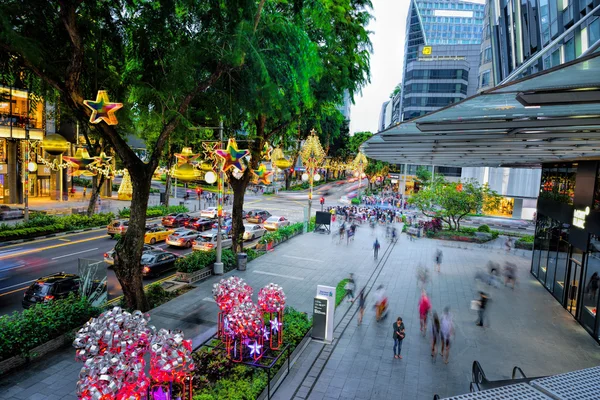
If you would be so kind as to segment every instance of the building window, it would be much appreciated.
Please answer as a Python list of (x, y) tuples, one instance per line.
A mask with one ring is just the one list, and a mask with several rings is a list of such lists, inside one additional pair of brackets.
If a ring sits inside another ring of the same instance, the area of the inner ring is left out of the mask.
[(481, 80), (480, 87), (486, 87), (490, 85), (490, 77), (491, 73), (490, 70), (486, 70), (488, 71), (484, 71), (481, 75)]
[(542, 168), (542, 173), (539, 199), (548, 199), (567, 204), (573, 204), (573, 199), (574, 193), (577, 164), (570, 165), (566, 165), (547, 167)]
[(480, 64), (484, 64), (491, 61), (492, 57), (492, 55), (491, 46), (486, 47), (481, 53), (481, 55)]
[(574, 60), (575, 58), (575, 45), (574, 38), (572, 38), (566, 42), (564, 46), (564, 62), (568, 62)]
[(600, 41), (600, 18), (597, 18), (590, 24), (588, 29), (589, 33), (589, 45), (590, 47), (594, 45), (599, 39)]

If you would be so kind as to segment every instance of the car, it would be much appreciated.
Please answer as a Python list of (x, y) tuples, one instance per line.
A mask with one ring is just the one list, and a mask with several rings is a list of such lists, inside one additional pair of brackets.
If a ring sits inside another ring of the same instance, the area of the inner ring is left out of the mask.
[(284, 217), (282, 216), (272, 216), (266, 220), (263, 225), (263, 227), (267, 230), (277, 230), (282, 227), (290, 225), (290, 221)]
[(244, 226), (245, 230), (243, 235), (243, 239), (246, 240), (252, 240), (256, 238), (262, 237), (267, 231), (261, 225), (255, 224), (245, 224)]
[(162, 225), (166, 227), (179, 227), (184, 226), (185, 222), (187, 222), (191, 217), (186, 213), (172, 213), (162, 218)]
[(177, 230), (167, 237), (166, 242), (169, 246), (182, 247), (188, 248), (192, 247), (193, 240), (197, 238), (200, 233), (194, 230), (186, 229), (181, 230)]
[(217, 218), (218, 214), (218, 212), (217, 207), (208, 207), (207, 209), (201, 210), (200, 215), (202, 217), (210, 218), (213, 219)]
[[(227, 219), (221, 222), (221, 231), (227, 234), (228, 235), (230, 235), (232, 230), (232, 219)], [(218, 229), (218, 223), (214, 223), (212, 226), (212, 231), (217, 231)]]
[(24, 216), (24, 211), (21, 209), (12, 208), (6, 205), (0, 205), (0, 220), (14, 219), (23, 218)]
[[(113, 249), (103, 254), (105, 263), (109, 265), (110, 266), (114, 265), (114, 256), (115, 252), (114, 247)], [(145, 252), (150, 251), (156, 250), (161, 251), (165, 251), (157, 247), (146, 244), (144, 244), (142, 254)]]
[(155, 227), (148, 230), (145, 234), (144, 239), (144, 243), (153, 245), (157, 242), (166, 240), (168, 236), (172, 234), (175, 230), (170, 230), (163, 227)]
[(185, 223), (185, 227), (189, 229), (194, 229), (201, 232), (212, 229), (213, 221), (209, 219), (198, 217), (194, 217)]
[(140, 261), (142, 268), (142, 273), (143, 277), (157, 276), (167, 271), (175, 268), (175, 263), (178, 257), (173, 253), (155, 250), (154, 250), (143, 253)]
[[(200, 235), (194, 242), (193, 247), (192, 246), (193, 251), (210, 251), (216, 249), (218, 236), (217, 232), (207, 232)], [(223, 250), (232, 246), (232, 240), (225, 233), (221, 233), (221, 244)]]
[(110, 223), (107, 227), (107, 233), (111, 238), (115, 236), (117, 234), (123, 234), (127, 231), (129, 223), (129, 220), (114, 220), (110, 222)]
[[(72, 293), (78, 294), (81, 286), (81, 279), (78, 275), (62, 272), (53, 274), (36, 279), (26, 290), (22, 302), (23, 308), (27, 309), (32, 307), (39, 303), (46, 303), (58, 299), (62, 299), (67, 297)], [(95, 281), (90, 290), (90, 293), (96, 290), (101, 283)]]
[(247, 218), (246, 217), (247, 222), (256, 223), (262, 223), (266, 221), (271, 215), (268, 211), (264, 210), (253, 210), (248, 213)]

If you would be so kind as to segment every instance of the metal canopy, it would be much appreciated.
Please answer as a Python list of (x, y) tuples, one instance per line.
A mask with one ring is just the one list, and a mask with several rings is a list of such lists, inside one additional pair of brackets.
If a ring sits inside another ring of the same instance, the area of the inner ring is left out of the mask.
[[(600, 159), (600, 73), (600, 54), (593, 54), (576, 61), (485, 92), (429, 114), (392, 127), (373, 136), (361, 146), (367, 156), (388, 162), (448, 166), (538, 166), (542, 163), (591, 159)], [(535, 101), (543, 105), (531, 107), (527, 101)]]

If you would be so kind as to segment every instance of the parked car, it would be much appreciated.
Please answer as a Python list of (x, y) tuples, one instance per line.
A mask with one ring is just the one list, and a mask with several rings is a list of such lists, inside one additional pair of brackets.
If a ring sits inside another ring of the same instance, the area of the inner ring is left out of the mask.
[(153, 245), (157, 242), (166, 240), (168, 236), (175, 232), (174, 230), (170, 230), (163, 227), (155, 227), (148, 230), (145, 234), (144, 239), (144, 243), (147, 243)]
[(169, 246), (182, 247), (188, 248), (192, 247), (193, 240), (197, 238), (200, 233), (194, 230), (185, 229), (183, 230), (179, 230), (174, 232), (166, 238), (166, 242)]
[(268, 211), (264, 210), (253, 210), (248, 213), (247, 219), (246, 217), (247, 222), (256, 223), (262, 223), (266, 221), (271, 215)]
[(185, 223), (185, 227), (189, 229), (194, 229), (201, 232), (212, 229), (213, 221), (209, 219), (198, 217), (194, 217)]
[(115, 236), (117, 234), (123, 234), (127, 231), (129, 223), (129, 220), (114, 220), (110, 222), (110, 223), (107, 227), (107, 233), (111, 238)]
[(263, 225), (263, 227), (267, 230), (277, 230), (282, 227), (290, 225), (290, 221), (284, 217), (282, 216), (272, 216), (266, 220)]
[(189, 221), (191, 217), (186, 213), (172, 213), (162, 218), (162, 225), (166, 227), (180, 227), (184, 226), (185, 222)]
[(202, 217), (214, 219), (217, 218), (218, 212), (217, 207), (209, 207), (201, 211), (200, 214), (201, 218)]
[(0, 220), (16, 219), (25, 217), (24, 216), (24, 211), (21, 209), (12, 208), (8, 206), (4, 205), (0, 205)]
[(267, 231), (261, 225), (255, 224), (245, 224), (244, 226), (245, 230), (243, 235), (243, 239), (246, 240), (252, 240), (256, 238), (258, 238), (264, 235)]
[[(103, 254), (105, 263), (109, 265), (110, 266), (114, 265), (114, 258), (115, 252), (114, 247), (113, 249)], [(146, 244), (144, 244), (143, 247), (143, 252), (142, 254), (148, 251), (154, 251), (152, 250), (161, 251), (165, 251), (157, 247)]]
[[(22, 302), (22, 306), (27, 309), (38, 303), (43, 303), (68, 297), (72, 293), (79, 293), (81, 282), (81, 278), (77, 275), (61, 272), (39, 278), (26, 289)], [(91, 288), (91, 292), (95, 291), (101, 283), (95, 281)]]
[[(193, 247), (193, 251), (208, 251), (216, 249), (218, 236), (217, 232), (208, 232), (200, 235), (194, 242)], [(232, 240), (225, 233), (221, 233), (221, 241), (222, 249), (228, 248), (232, 246)]]
[(175, 254), (168, 252), (153, 250), (154, 251), (145, 252), (142, 256), (140, 262), (142, 266), (142, 274), (144, 277), (157, 276), (167, 271), (175, 268), (175, 262), (178, 258)]

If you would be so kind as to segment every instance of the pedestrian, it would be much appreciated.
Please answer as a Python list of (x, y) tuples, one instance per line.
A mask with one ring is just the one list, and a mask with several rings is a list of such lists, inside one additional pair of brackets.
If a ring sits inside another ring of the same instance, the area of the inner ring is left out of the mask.
[(84, 185), (82, 195), (82, 199), (84, 200), (86, 199), (86, 195), (87, 189)]
[(405, 327), (402, 318), (398, 317), (396, 322), (393, 323), (393, 328), (394, 350), (394, 359), (402, 359), (401, 352), (402, 342), (405, 337)]
[(380, 245), (377, 238), (376, 239), (373, 245), (374, 253), (374, 259), (377, 260), (378, 258), (378, 254), (380, 247)]
[(427, 324), (427, 317), (429, 312), (431, 308), (431, 304), (429, 300), (425, 290), (423, 288), (421, 297), (419, 301), (419, 305), (420, 326), (420, 330), (423, 336), (427, 335), (426, 334)]
[[(479, 305), (478, 312), (478, 316), (479, 318), (476, 324), (478, 326), (484, 327), (484, 322), (485, 312), (488, 300), (488, 298), (487, 294), (482, 291), (479, 292), (480, 297), (478, 307)], [(489, 322), (488, 320), (488, 324), (489, 326)]]
[(365, 310), (366, 300), (365, 288), (364, 288), (360, 291), (359, 296), (359, 306), (358, 321), (358, 325), (361, 325)]
[(440, 327), (441, 349), (441, 353), (444, 363), (448, 364), (449, 356), (451, 336), (454, 334), (454, 330), (452, 318), (449, 307), (444, 308), (444, 313), (441, 319)]
[(440, 321), (437, 312), (433, 312), (432, 325), (432, 346), (431, 355), (433, 359), (434, 363), (435, 362), (437, 354), (437, 344), (439, 340), (440, 332)]
[(507, 286), (510, 282), (512, 289), (514, 289), (516, 281), (516, 265), (512, 263), (508, 262), (505, 265), (505, 286)]
[(437, 249), (435, 256), (436, 271), (439, 273), (440, 271), (441, 273), (441, 266), (443, 253), (442, 252), (440, 249)]
[(376, 320), (379, 321), (386, 315), (387, 305), (387, 297), (383, 285), (379, 285), (374, 294), (375, 298)]
[(594, 272), (590, 278), (588, 283), (587, 290), (588, 294), (591, 299), (595, 299), (598, 290), (600, 278), (598, 274), (598, 272)]
[(347, 291), (346, 292), (344, 297), (348, 297), (348, 302), (353, 302), (355, 299), (354, 293), (355, 285), (354, 276), (351, 272), (348, 281), (343, 288)]
[(512, 238), (509, 236), (506, 241), (505, 244), (505, 250), (509, 253), (510, 253), (512, 246)]

